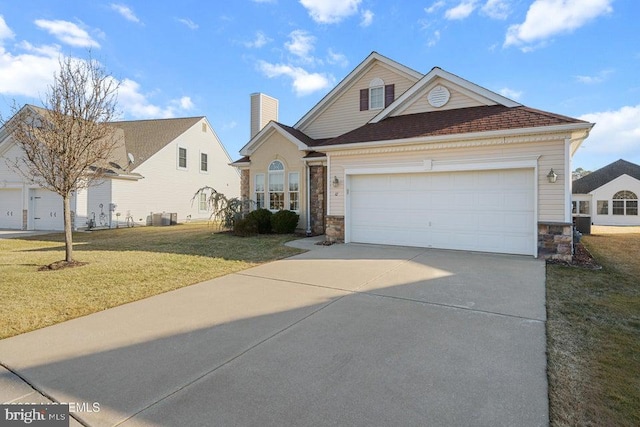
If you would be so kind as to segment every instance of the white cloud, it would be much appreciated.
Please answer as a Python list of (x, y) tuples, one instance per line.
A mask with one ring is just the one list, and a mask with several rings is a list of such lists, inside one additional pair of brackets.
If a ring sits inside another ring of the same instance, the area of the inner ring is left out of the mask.
[(198, 29), (199, 27), (200, 26), (190, 19), (186, 18), (179, 18), (178, 21), (188, 27), (189, 29), (194, 30)]
[(14, 54), (7, 51), (0, 45), (0, 78), (0, 94), (38, 98), (45, 93), (48, 87), (52, 82), (54, 73), (60, 68), (58, 59), (61, 53), (59, 46), (34, 47), (28, 43), (24, 42), (19, 46), (24, 49), (26, 53)]
[(596, 124), (590, 133), (590, 136), (584, 141), (583, 146), (589, 153), (612, 154), (619, 158), (629, 158), (633, 156), (640, 157), (640, 124), (640, 104), (635, 106), (625, 106), (617, 110), (613, 111), (598, 112), (586, 114), (578, 118)]
[(237, 127), (237, 122), (232, 120), (231, 122), (225, 123), (222, 126), (222, 130), (229, 130), (233, 129)]
[(506, 20), (511, 12), (511, 8), (508, 0), (488, 0), (481, 8), (481, 13), (493, 19)]
[(310, 57), (310, 53), (315, 49), (314, 45), (316, 38), (303, 30), (294, 30), (289, 35), (290, 41), (286, 42), (285, 45), (286, 49), (292, 54), (308, 62), (312, 62), (314, 58)]
[(131, 8), (123, 4), (117, 4), (113, 3), (109, 5), (113, 11), (114, 10), (127, 20), (131, 21), (139, 24), (140, 20), (135, 14)]
[(249, 42), (245, 42), (244, 45), (249, 48), (260, 48), (273, 40), (269, 38), (261, 31), (257, 31), (254, 40), (253, 40)]
[(181, 109), (186, 110), (190, 110), (194, 108), (195, 106), (190, 97), (186, 96), (183, 96), (179, 101), (179, 105)]
[(361, 15), (362, 15), (362, 19), (360, 25), (360, 26), (365, 27), (367, 27), (371, 25), (373, 21), (374, 15), (374, 13), (370, 10), (364, 10)]
[(327, 58), (327, 62), (330, 64), (334, 65), (338, 65), (342, 67), (346, 67), (350, 64), (347, 58), (344, 54), (334, 52), (331, 48), (328, 51)]
[(445, 18), (449, 20), (461, 20), (467, 18), (475, 9), (477, 4), (477, 0), (465, 0), (461, 2), (461, 3), (454, 7), (449, 9), (445, 12)]
[(15, 36), (13, 32), (6, 23), (2, 15), (0, 15), (0, 41), (4, 40), (5, 39), (11, 39)]
[(300, 0), (300, 2), (307, 10), (312, 19), (318, 23), (327, 24), (337, 23), (348, 17), (357, 13), (361, 0)]
[(499, 90), (499, 93), (504, 96), (508, 98), (513, 100), (517, 100), (520, 99), (523, 94), (523, 92), (512, 89), (506, 87)]
[(511, 25), (508, 29), (505, 40), (504, 46), (520, 46), (523, 51), (528, 51), (534, 48), (533, 44), (540, 43), (557, 34), (569, 33), (602, 15), (609, 13), (613, 10), (611, 6), (612, 0), (535, 0), (529, 8), (525, 20), (522, 24)]
[(99, 43), (91, 38), (91, 36), (83, 29), (76, 24), (68, 21), (60, 20), (49, 20), (39, 19), (34, 22), (38, 27), (45, 30), (62, 42), (75, 47), (100, 47)]
[(441, 34), (439, 30), (435, 30), (433, 34), (429, 39), (427, 43), (428, 48), (429, 47), (432, 47), (436, 45), (440, 39), (441, 38)]
[(118, 93), (118, 105), (125, 113), (125, 114), (137, 119), (168, 118), (175, 117), (184, 111), (194, 108), (194, 105), (190, 97), (185, 96), (181, 98), (169, 101), (168, 105), (163, 107), (152, 103), (148, 100), (149, 95), (142, 93), (140, 84), (130, 79), (125, 79), (120, 82)]
[(283, 76), (287, 76), (293, 80), (293, 88), (296, 95), (301, 96), (307, 95), (326, 88), (330, 86), (333, 80), (324, 75), (317, 73), (310, 73), (301, 68), (285, 64), (273, 64), (263, 61), (258, 61), (258, 69), (269, 78), (274, 78)]
[(611, 69), (606, 69), (599, 72), (595, 76), (590, 76), (580, 75), (576, 76), (576, 80), (581, 83), (588, 84), (594, 84), (601, 83), (607, 80), (608, 76), (615, 71)]
[(424, 9), (426, 13), (428, 13), (430, 14), (435, 12), (446, 5), (445, 1), (441, 0), (435, 2), (429, 7)]

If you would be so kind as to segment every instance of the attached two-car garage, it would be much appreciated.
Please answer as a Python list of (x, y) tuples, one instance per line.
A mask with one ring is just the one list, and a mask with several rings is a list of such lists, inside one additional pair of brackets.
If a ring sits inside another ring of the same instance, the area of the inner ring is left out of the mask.
[(30, 230), (62, 230), (64, 226), (63, 206), (62, 199), (59, 195), (50, 191), (40, 188), (2, 188), (0, 191), (0, 229), (23, 229), (25, 224), (23, 224), (23, 211), (27, 212), (27, 221), (26, 228)]
[(349, 193), (347, 197), (346, 240), (353, 242), (438, 248), (502, 253), (536, 255), (535, 189), (533, 169), (504, 169), (475, 171), (389, 174), (354, 174), (349, 177)]

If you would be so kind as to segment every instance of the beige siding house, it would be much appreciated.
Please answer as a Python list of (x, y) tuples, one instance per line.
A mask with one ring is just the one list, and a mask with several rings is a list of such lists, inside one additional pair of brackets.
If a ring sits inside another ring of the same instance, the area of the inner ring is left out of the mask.
[[(375, 52), (370, 55), (292, 127), (281, 124), (274, 119), (252, 138), (241, 151), (242, 158), (233, 164), (242, 170), (241, 195), (273, 210), (295, 208), (301, 214), (300, 228), (310, 234), (325, 234), (330, 240), (504, 253), (569, 259), (572, 251), (571, 176), (571, 158), (594, 124), (572, 118), (527, 107), (436, 67), (423, 75)], [(291, 191), (297, 184), (298, 192)]]
[[(198, 189), (207, 186), (230, 197), (239, 197), (240, 177), (238, 171), (229, 165), (230, 157), (205, 117), (126, 121), (110, 123), (122, 142), (110, 163), (111, 168), (106, 177), (99, 185), (77, 191), (71, 201), (75, 229), (87, 227), (90, 221), (95, 227), (113, 227), (125, 225), (125, 219), (130, 218), (135, 224), (145, 225), (153, 221), (153, 214), (177, 214), (176, 220), (180, 222), (199, 219), (208, 219), (210, 214), (203, 200), (191, 200)], [(23, 153), (5, 133), (0, 135), (0, 228), (35, 230), (63, 230), (62, 201), (61, 197), (26, 180), (8, 165)]]

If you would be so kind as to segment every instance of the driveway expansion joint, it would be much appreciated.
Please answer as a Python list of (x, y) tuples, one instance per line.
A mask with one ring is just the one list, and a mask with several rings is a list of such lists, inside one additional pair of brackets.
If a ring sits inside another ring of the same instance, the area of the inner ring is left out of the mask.
[[(249, 347), (215, 367), (205, 372), (193, 379), (183, 384), (164, 396), (134, 413), (119, 421), (112, 426), (116, 427), (119, 426), (169, 398), (183, 390), (184, 390), (209, 376), (221, 368), (229, 364), (280, 335), (291, 328), (295, 326), (350, 294), (345, 294), (334, 299), (325, 304), (308, 314)], [(274, 280), (279, 281), (276, 279), (269, 279)]]
[[(16, 398), (11, 401), (5, 403), (11, 403), (30, 395), (35, 393), (46, 399), (50, 400), (53, 404), (60, 404), (61, 402), (56, 399), (52, 396), (44, 391), (39, 389), (38, 387), (22, 375), (17, 371), (4, 363), (0, 361), (0, 366), (18, 378), (31, 388), (33, 391), (22, 396)], [(91, 427), (73, 413), (69, 413), (69, 417), (73, 418), (75, 420), (80, 424), (86, 427)]]

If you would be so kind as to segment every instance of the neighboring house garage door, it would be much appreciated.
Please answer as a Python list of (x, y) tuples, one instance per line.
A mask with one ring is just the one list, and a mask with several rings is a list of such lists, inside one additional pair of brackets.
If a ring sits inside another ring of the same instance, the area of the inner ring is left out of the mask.
[(0, 228), (15, 229), (22, 229), (22, 189), (0, 189)]
[(63, 204), (62, 199), (59, 195), (50, 191), (43, 189), (31, 189), (31, 201), (32, 225), (34, 230), (62, 230), (64, 226)]
[(510, 170), (379, 175), (352, 175), (350, 182), (350, 194), (347, 207), (347, 240), (353, 242), (397, 245), (531, 255), (535, 254), (534, 192), (533, 169), (515, 169)]

